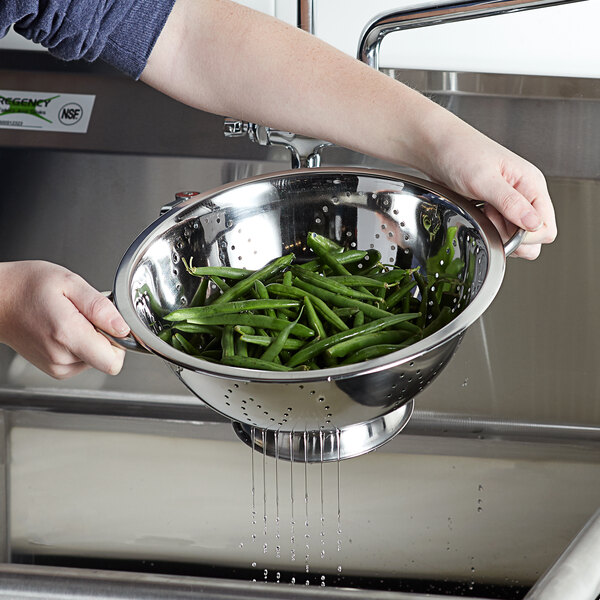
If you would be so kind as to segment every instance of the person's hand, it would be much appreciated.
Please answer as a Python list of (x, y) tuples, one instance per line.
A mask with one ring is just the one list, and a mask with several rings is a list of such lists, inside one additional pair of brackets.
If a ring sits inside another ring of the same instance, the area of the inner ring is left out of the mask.
[(129, 332), (129, 328), (110, 300), (93, 288), (79, 276), (58, 265), (42, 261), (0, 263), (0, 342), (7, 344), (38, 368), (57, 379), (68, 378), (91, 366), (107, 374), (116, 375), (121, 369), (126, 352), (115, 347), (95, 329), (95, 325), (113, 336), (124, 336)]
[(467, 198), (485, 201), (484, 211), (494, 224), (505, 241), (514, 233), (517, 226), (528, 232), (521, 246), (515, 251), (514, 256), (533, 260), (539, 256), (542, 244), (551, 243), (557, 235), (557, 229), (554, 210), (543, 174), (532, 164), (460, 121), (452, 119), (453, 123), (447, 125), (443, 133), (438, 132), (428, 158), (427, 172), (433, 178)]

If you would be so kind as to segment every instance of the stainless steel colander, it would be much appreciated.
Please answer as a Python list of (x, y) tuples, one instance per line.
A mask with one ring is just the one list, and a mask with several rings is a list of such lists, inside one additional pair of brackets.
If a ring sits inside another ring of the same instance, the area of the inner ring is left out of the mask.
[[(466, 329), (487, 309), (501, 286), (506, 257), (519, 242), (513, 239), (505, 248), (494, 226), (472, 203), (432, 183), (390, 172), (349, 168), (298, 169), (241, 180), (200, 195), (192, 192), (178, 195), (179, 202), (152, 224), (131, 244), (117, 271), (114, 288), (114, 302), (130, 326), (135, 344), (165, 359), (184, 384), (209, 406), (232, 420), (241, 440), (272, 455), (299, 461), (333, 460), (360, 455), (386, 442), (406, 425), (413, 409), (413, 398), (440, 373), (452, 356)], [(198, 279), (188, 274), (181, 260), (193, 258), (194, 265), (223, 265), (256, 269), (274, 258), (291, 251), (299, 258), (310, 256), (304, 241), (311, 230), (326, 236), (349, 248), (378, 249), (383, 261), (401, 266), (443, 271), (443, 265), (458, 257), (465, 264), (460, 277), (464, 282), (454, 305), (455, 319), (434, 334), (401, 351), (363, 363), (314, 371), (290, 373), (255, 371), (210, 363), (180, 352), (159, 338), (154, 313), (185, 307), (198, 287)]]

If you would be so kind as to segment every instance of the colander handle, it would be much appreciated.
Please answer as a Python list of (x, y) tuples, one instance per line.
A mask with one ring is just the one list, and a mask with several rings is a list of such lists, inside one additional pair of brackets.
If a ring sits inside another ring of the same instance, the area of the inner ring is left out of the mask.
[(512, 236), (504, 245), (504, 251), (506, 257), (510, 256), (520, 246), (524, 239), (526, 234), (526, 231), (522, 229), (518, 229)]
[[(112, 345), (125, 350), (137, 352), (143, 354), (152, 354), (145, 347), (141, 345), (131, 333), (123, 337), (115, 337), (96, 326), (96, 330), (110, 341)], [(109, 300), (113, 301), (113, 293), (105, 291), (101, 293), (106, 296)]]

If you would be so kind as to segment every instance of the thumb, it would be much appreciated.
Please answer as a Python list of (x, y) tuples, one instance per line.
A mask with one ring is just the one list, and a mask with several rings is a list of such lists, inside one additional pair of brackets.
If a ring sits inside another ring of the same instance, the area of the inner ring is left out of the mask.
[(119, 337), (129, 334), (130, 328), (120, 314), (111, 300), (105, 295), (96, 290), (81, 278), (77, 276), (71, 279), (71, 285), (67, 291), (67, 296), (83, 316), (96, 327), (104, 331), (109, 334)]
[(539, 230), (544, 224), (542, 217), (537, 212), (531, 202), (502, 177), (498, 177), (494, 184), (488, 188), (494, 190), (494, 195), (484, 199), (497, 209), (506, 219), (524, 230), (533, 232)]

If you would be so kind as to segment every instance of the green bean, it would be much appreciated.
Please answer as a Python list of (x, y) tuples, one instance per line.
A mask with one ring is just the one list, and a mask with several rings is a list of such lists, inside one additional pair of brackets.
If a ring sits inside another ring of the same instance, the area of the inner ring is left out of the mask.
[(350, 275), (351, 273), (341, 264), (336, 260), (335, 255), (328, 246), (322, 242), (323, 238), (314, 232), (310, 232), (307, 237), (307, 244), (315, 253), (324, 265), (328, 266), (336, 275)]
[(173, 335), (171, 339), (171, 345), (177, 350), (181, 352), (185, 352), (185, 350), (179, 339), (174, 335)]
[[(244, 313), (238, 314), (225, 314), (209, 315), (189, 320), (189, 323), (204, 325), (246, 325), (254, 327), (274, 330), (278, 331), (283, 329), (289, 322), (285, 320), (276, 318), (272, 318), (265, 315), (257, 315)], [(314, 335), (314, 331), (310, 328), (298, 322), (292, 330), (293, 334), (302, 338), (308, 338)]]
[(199, 350), (192, 345), (183, 335), (179, 333), (175, 333), (173, 337), (178, 341), (182, 348), (185, 353), (195, 356), (199, 354)]
[(369, 249), (366, 254), (363, 260), (358, 262), (354, 264), (349, 265), (349, 269), (352, 274), (361, 274), (369, 270), (372, 264), (374, 266), (379, 264), (381, 259), (381, 254), (378, 250), (374, 249)]
[(164, 329), (158, 333), (158, 337), (162, 340), (167, 342), (170, 343), (172, 335), (171, 327), (167, 329)]
[(356, 352), (361, 349), (372, 345), (389, 344), (398, 344), (403, 342), (411, 336), (411, 333), (405, 330), (394, 329), (363, 334), (338, 343), (328, 348), (326, 353), (334, 357), (342, 358), (353, 352)]
[(294, 354), (286, 364), (291, 367), (298, 366), (318, 355), (328, 348), (338, 343), (362, 334), (373, 332), (395, 326), (401, 322), (420, 317), (420, 313), (409, 313), (401, 315), (393, 315), (379, 319), (358, 327), (334, 334), (325, 339), (311, 342)]
[(292, 284), (292, 274), (288, 269), (283, 275), (283, 285), (284, 285), (288, 286)]
[[(258, 297), (264, 299), (270, 299), (269, 294), (264, 283), (258, 279), (254, 285), (254, 289)], [(276, 313), (274, 309), (269, 308), (265, 311), (267, 316), (276, 317)]]
[(445, 306), (440, 309), (439, 315), (428, 324), (422, 331), (422, 336), (425, 337), (437, 331), (449, 323), (453, 318), (452, 310), (449, 306)]
[[(339, 263), (344, 265), (358, 262), (365, 258), (368, 254), (368, 251), (352, 250), (345, 250), (336, 255), (336, 258)], [(304, 263), (299, 263), (298, 266), (309, 270), (317, 270), (321, 265), (321, 261), (318, 259), (314, 259)]]
[(363, 312), (359, 310), (354, 316), (353, 321), (353, 327), (357, 327), (363, 325), (365, 322), (365, 317), (364, 312)]
[(346, 286), (363, 286), (368, 288), (371, 287), (387, 289), (390, 286), (384, 281), (380, 281), (375, 278), (375, 276), (368, 277), (361, 275), (350, 275), (348, 276), (329, 276), (328, 279)]
[[(265, 347), (269, 346), (274, 338), (267, 336), (243, 334), (239, 337), (248, 344), (252, 344)], [(294, 338), (288, 337), (284, 344), (283, 349), (295, 351), (300, 349), (307, 342)]]
[(409, 269), (393, 268), (393, 269), (381, 272), (381, 273), (371, 276), (376, 280), (390, 284), (400, 283), (407, 275), (409, 276), (417, 270), (415, 269)]
[(413, 279), (409, 279), (409, 281), (390, 294), (386, 299), (386, 304), (388, 309), (390, 309), (397, 305), (417, 284)]
[(220, 292), (225, 292), (229, 290), (231, 287), (230, 285), (226, 283), (223, 279), (217, 276), (211, 276), (210, 278), (213, 283), (222, 291)]
[(343, 361), (342, 360), (341, 366), (352, 364), (376, 358), (407, 347), (407, 344), (382, 344), (380, 345), (375, 345), (363, 348), (351, 355)]
[(290, 310), (283, 308), (281, 308), (277, 310), (277, 316), (282, 319), (289, 320), (294, 320), (297, 314)]
[(222, 354), (221, 350), (211, 350), (209, 351), (204, 351), (198, 356), (201, 358), (210, 362), (218, 363), (221, 362)]
[(417, 284), (421, 293), (421, 297), (420, 308), (421, 316), (419, 320), (419, 325), (424, 326), (426, 322), (428, 311), (428, 287), (422, 275), (418, 271), (414, 273), (414, 277)]
[(206, 299), (208, 287), (209, 279), (204, 276), (201, 281), (189, 304), (190, 307), (202, 306), (206, 303)]
[(214, 300), (212, 304), (221, 304), (235, 299), (242, 295), (252, 287), (255, 281), (265, 279), (275, 274), (280, 272), (288, 266), (295, 259), (294, 254), (290, 254), (282, 256), (272, 261), (262, 268), (254, 272), (238, 282), (228, 290)]
[(272, 342), (260, 357), (261, 360), (269, 361), (273, 361), (280, 353), (293, 328), (298, 322), (302, 313), (302, 309), (295, 320), (290, 322), (287, 326), (280, 331), (276, 338), (274, 338)]
[(251, 299), (223, 303), (216, 305), (214, 303), (206, 306), (178, 309), (165, 316), (164, 319), (168, 321), (186, 321), (206, 315), (236, 313), (246, 311), (287, 308), (296, 308), (301, 304), (297, 301), (293, 300), (271, 299)]
[(218, 327), (202, 325), (195, 324), (183, 322), (178, 322), (173, 325), (173, 329), (184, 333), (201, 334), (208, 334), (217, 337), (221, 335), (221, 331)]
[(335, 314), (344, 319), (354, 318), (356, 314), (361, 311), (355, 307), (336, 307), (332, 309)]
[(274, 294), (284, 296), (301, 299), (308, 297), (314, 305), (315, 309), (319, 311), (325, 320), (326, 320), (340, 332), (349, 328), (343, 320), (335, 314), (331, 308), (320, 298), (306, 291), (294, 286), (284, 286), (281, 284), (273, 283), (268, 285), (268, 290), (272, 291)]
[(359, 291), (335, 281), (331, 278), (322, 276), (295, 266), (291, 266), (290, 271), (300, 279), (304, 281), (332, 292), (336, 294), (340, 294), (351, 298), (371, 300), (375, 300), (377, 298), (373, 294)]
[(339, 252), (343, 251), (343, 247), (332, 239), (326, 237), (315, 232), (310, 232), (308, 235), (308, 239), (310, 239), (311, 243), (321, 248), (326, 251), (330, 251)]
[(248, 355), (248, 349), (247, 344), (241, 337), (237, 337), (236, 339), (235, 337), (235, 355), (247, 357)]
[(233, 329), (233, 325), (226, 325), (223, 330), (223, 334), (221, 339), (221, 343), (223, 355), (223, 357), (235, 356), (234, 334)]
[(277, 364), (271, 361), (266, 361), (256, 358), (237, 356), (228, 356), (222, 358), (221, 363), (228, 366), (251, 369), (255, 369), (277, 371), (291, 371), (291, 368), (283, 365)]
[(322, 338), (326, 337), (326, 333), (322, 323), (317, 314), (312, 302), (308, 296), (304, 296), (304, 306), (306, 309), (307, 319), (310, 327), (313, 328), (317, 335), (317, 338)]
[(255, 328), (250, 326), (239, 325), (235, 325), (234, 328), (234, 332), (241, 336), (246, 335), (254, 335), (255, 333)]
[(240, 268), (220, 266), (210, 266), (194, 267), (188, 264), (183, 260), (185, 266), (188, 273), (198, 277), (208, 276), (209, 277), (216, 276), (221, 278), (239, 280), (243, 279), (253, 272), (246, 269)]
[(306, 283), (300, 280), (296, 279), (294, 285), (305, 291), (313, 294), (329, 304), (333, 306), (348, 307), (357, 308), (365, 313), (365, 315), (375, 319), (392, 315), (393, 314), (377, 307), (360, 301), (355, 299), (342, 296)]

